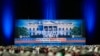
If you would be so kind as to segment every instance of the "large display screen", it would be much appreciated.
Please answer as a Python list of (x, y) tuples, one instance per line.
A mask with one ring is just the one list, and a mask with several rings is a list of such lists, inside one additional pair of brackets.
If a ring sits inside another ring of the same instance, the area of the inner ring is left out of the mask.
[(85, 40), (85, 35), (84, 37), (85, 30), (84, 32), (84, 27), (83, 23), (84, 24), (82, 20), (29, 20), (21, 19), (16, 21), (15, 34), (15, 45), (84, 45), (86, 41)]

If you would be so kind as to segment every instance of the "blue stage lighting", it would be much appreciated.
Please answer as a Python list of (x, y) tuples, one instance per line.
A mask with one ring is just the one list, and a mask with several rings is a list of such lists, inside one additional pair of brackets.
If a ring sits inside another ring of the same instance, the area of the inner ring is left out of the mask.
[(44, 18), (47, 19), (55, 19), (56, 15), (55, 17), (56, 10), (55, 12), (56, 4), (56, 0), (43, 0), (43, 6), (44, 10), (43, 8)]
[(8, 39), (10, 39), (12, 33), (13, 27), (13, 13), (12, 15), (13, 12), (12, 7), (11, 0), (5, 0), (3, 5), (3, 9), (2, 20), (3, 32), (4, 36)]
[(96, 16), (96, 0), (84, 0), (83, 4), (84, 2), (83, 7), (84, 9), (83, 10), (85, 21), (87, 23), (85, 23), (89, 34), (93, 33), (93, 32), (95, 28)]

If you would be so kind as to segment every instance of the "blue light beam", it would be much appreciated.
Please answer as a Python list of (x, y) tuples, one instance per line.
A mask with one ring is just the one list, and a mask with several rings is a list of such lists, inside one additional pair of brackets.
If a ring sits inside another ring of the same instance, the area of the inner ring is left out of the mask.
[(43, 0), (43, 8), (44, 18), (49, 20), (50, 19), (51, 20), (56, 18), (56, 14), (55, 16), (56, 12), (55, 10), (56, 8), (56, 0)]
[(3, 7), (3, 15), (2, 18), (3, 16), (2, 21), (3, 26), (2, 24), (3, 28), (3, 33), (7, 39), (10, 39), (11, 37), (12, 32), (13, 28), (13, 16), (12, 12), (13, 14), (12, 10), (13, 12), (12, 7), (12, 2), (11, 4), (12, 0), (4, 0)]
[(89, 34), (93, 33), (93, 32), (95, 28), (95, 24), (96, 16), (96, 0), (84, 0), (84, 2), (83, 9), (84, 7), (83, 11), (85, 20), (86, 23), (85, 23)]

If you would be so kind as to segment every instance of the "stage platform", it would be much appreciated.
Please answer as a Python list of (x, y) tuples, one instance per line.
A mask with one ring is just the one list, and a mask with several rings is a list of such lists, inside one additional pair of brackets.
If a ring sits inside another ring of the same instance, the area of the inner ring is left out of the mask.
[(15, 45), (18, 46), (59, 46), (72, 45), (85, 45), (86, 41), (86, 39), (82, 37), (81, 38), (77, 37), (73, 38), (16, 38), (15, 41)]

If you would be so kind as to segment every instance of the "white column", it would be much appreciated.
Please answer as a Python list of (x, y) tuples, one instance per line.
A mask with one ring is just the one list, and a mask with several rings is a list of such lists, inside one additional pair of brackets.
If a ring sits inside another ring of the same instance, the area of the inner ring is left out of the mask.
[(37, 28), (35, 28), (36, 30), (35, 31), (35, 35), (37, 35)]
[(31, 35), (33, 35), (33, 29), (31, 27)]
[(68, 28), (68, 35), (70, 35), (70, 28)]
[(66, 35), (66, 28), (64, 28), (64, 35)]
[(54, 29), (52, 25), (52, 32), (51, 30), (52, 36), (53, 38), (54, 36)]

